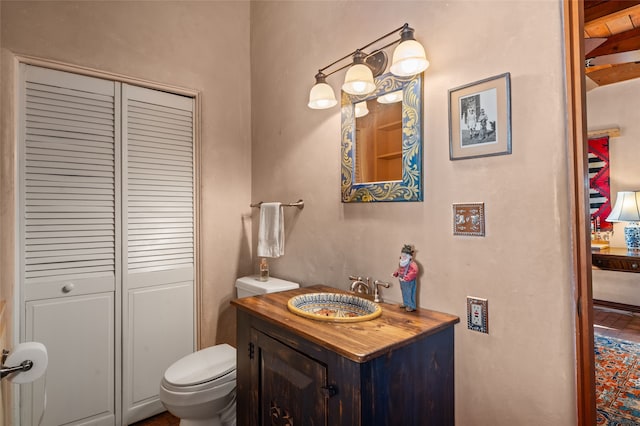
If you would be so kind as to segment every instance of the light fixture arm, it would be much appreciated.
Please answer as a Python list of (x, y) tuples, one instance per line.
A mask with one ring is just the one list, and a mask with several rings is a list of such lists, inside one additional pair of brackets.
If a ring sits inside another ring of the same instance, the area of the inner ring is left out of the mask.
[[(410, 39), (413, 39), (413, 29), (409, 27), (408, 22), (397, 28), (369, 43), (349, 53), (317, 71), (323, 74), (327, 77), (352, 65), (352, 63), (348, 63), (341, 67), (328, 73), (324, 73), (324, 71), (333, 66), (348, 58), (353, 57), (359, 52), (364, 53), (364, 59), (377, 53), (391, 46), (404, 40), (403, 36), (406, 32), (410, 34)], [(375, 50), (368, 55), (363, 50), (399, 32), (402, 31), (401, 38), (393, 41), (382, 47)]]

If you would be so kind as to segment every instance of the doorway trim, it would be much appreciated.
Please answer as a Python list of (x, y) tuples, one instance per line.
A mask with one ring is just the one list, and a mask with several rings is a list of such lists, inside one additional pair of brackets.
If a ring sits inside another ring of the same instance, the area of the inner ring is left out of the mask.
[(588, 193), (588, 180), (585, 90), (583, 33), (584, 25), (584, 0), (563, 0), (564, 22), (566, 77), (567, 137), (569, 180), (569, 203), (572, 244), (572, 272), (574, 284), (576, 359), (577, 422), (580, 426), (590, 426), (596, 424), (595, 373), (594, 366), (593, 307), (591, 277), (591, 250), (589, 237), (589, 224), (587, 219)]

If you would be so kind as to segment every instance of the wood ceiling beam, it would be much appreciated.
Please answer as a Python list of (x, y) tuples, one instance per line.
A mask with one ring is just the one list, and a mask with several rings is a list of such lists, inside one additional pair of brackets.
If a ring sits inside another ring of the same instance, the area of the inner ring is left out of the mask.
[(634, 79), (640, 77), (640, 64), (636, 63), (628, 63), (596, 70), (588, 73), (588, 77), (594, 81), (598, 86), (602, 86), (628, 80)]
[(607, 17), (607, 15), (619, 14), (624, 15), (624, 10), (640, 4), (640, 0), (612, 0), (608, 1), (596, 0), (585, 0), (584, 18), (585, 26), (600, 18)]
[(608, 37), (608, 40), (587, 54), (589, 58), (610, 54), (631, 51), (640, 49), (640, 28), (637, 28), (630, 30)]

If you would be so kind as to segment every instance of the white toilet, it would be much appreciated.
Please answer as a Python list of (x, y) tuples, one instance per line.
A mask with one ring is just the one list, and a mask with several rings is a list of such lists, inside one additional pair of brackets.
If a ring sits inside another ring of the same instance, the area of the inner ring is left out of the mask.
[[(171, 365), (166, 371), (161, 381), (159, 396), (161, 401), (168, 411), (181, 419), (180, 426), (236, 426), (235, 400), (236, 378), (236, 349), (226, 343), (203, 349), (183, 357)], [(271, 277), (265, 282), (260, 281), (257, 276), (249, 276), (236, 279), (237, 296), (244, 297), (299, 288), (299, 284)]]

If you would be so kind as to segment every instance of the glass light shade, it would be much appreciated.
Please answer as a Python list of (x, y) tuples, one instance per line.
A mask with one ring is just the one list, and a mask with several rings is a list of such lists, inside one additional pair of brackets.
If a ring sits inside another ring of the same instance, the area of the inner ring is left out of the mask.
[(369, 67), (361, 63), (357, 63), (349, 68), (345, 76), (345, 81), (342, 87), (342, 90), (349, 94), (356, 95), (364, 95), (373, 92), (376, 88), (372, 72)]
[(614, 206), (606, 221), (611, 222), (640, 222), (640, 191), (622, 191), (617, 193), (616, 201)]
[(355, 112), (355, 116), (356, 118), (366, 116), (369, 112), (366, 101), (361, 101), (363, 102), (356, 103), (354, 107)]
[(332, 107), (336, 105), (337, 101), (332, 87), (326, 83), (316, 83), (312, 88), (310, 92), (308, 107), (312, 109), (327, 109)]
[(385, 104), (389, 104), (402, 101), (403, 97), (403, 92), (404, 91), (400, 90), (399, 91), (391, 92), (384, 95), (378, 97), (377, 100), (380, 103)]
[(420, 73), (428, 68), (429, 62), (426, 58), (425, 50), (421, 44), (415, 40), (410, 39), (402, 42), (395, 48), (393, 55), (392, 64), (389, 71), (396, 76), (407, 77), (415, 75)]

